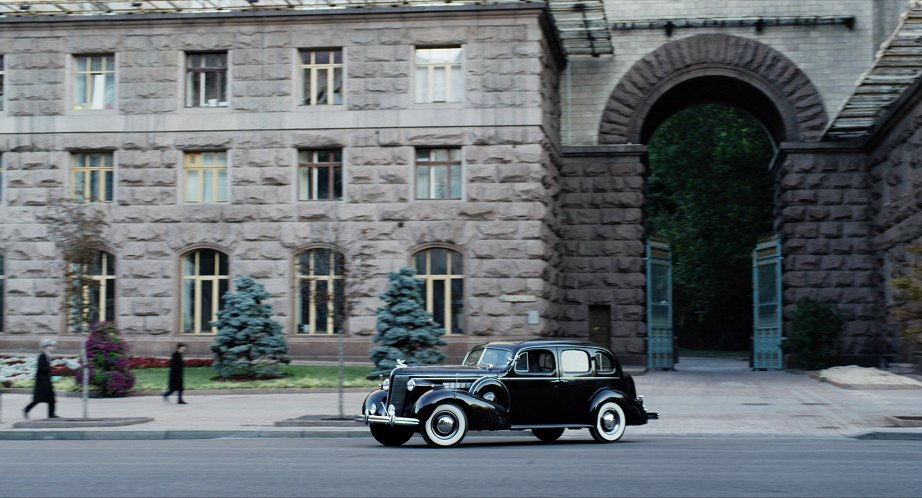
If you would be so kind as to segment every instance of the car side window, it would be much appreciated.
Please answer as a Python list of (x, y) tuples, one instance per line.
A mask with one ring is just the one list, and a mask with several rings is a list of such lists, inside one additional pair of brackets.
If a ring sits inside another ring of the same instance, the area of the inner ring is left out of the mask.
[(548, 350), (536, 349), (520, 353), (516, 361), (515, 372), (517, 373), (546, 374), (555, 372), (556, 368), (556, 364), (553, 351)]
[(561, 368), (564, 373), (575, 374), (579, 374), (588, 373), (590, 370), (590, 359), (588, 354), (586, 351), (573, 349), (565, 350), (561, 353)]
[(615, 371), (615, 364), (613, 359), (608, 353), (599, 351), (597, 352), (595, 357), (596, 367), (597, 373), (602, 374), (613, 374)]

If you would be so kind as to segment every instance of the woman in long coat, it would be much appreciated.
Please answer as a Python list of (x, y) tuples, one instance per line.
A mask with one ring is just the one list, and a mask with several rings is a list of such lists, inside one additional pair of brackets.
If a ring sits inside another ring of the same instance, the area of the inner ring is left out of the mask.
[(29, 412), (39, 403), (48, 403), (48, 418), (60, 418), (55, 413), (55, 396), (53, 388), (51, 370), (51, 354), (56, 344), (56, 341), (48, 339), (41, 342), (42, 352), (38, 355), (32, 402), (23, 409), (24, 417), (28, 419)]
[(187, 404), (182, 397), (184, 389), (184, 367), (183, 354), (187, 348), (186, 344), (182, 343), (178, 343), (171, 357), (169, 368), (169, 373), (168, 390), (163, 395), (164, 402), (168, 401), (168, 396), (175, 392), (178, 392), (178, 404)]

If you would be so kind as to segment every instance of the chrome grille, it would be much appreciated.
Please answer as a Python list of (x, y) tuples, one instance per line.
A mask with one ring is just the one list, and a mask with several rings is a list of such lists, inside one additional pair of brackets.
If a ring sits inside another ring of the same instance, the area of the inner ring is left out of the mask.
[(388, 405), (392, 405), (395, 407), (397, 416), (401, 416), (405, 410), (403, 404), (407, 392), (406, 387), (408, 381), (408, 377), (395, 375), (391, 379), (389, 390)]

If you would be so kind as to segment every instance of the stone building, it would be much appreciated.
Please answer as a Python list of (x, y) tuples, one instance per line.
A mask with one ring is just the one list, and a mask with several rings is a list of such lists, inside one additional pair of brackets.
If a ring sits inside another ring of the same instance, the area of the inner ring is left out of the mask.
[[(835, 135), (843, 104), (862, 100), (854, 84), (873, 65), (879, 45), (912, 25), (898, 23), (906, 0), (596, 2), (424, 2), (273, 0), (62, 2), (5, 2), (0, 9), (0, 73), (2, 77), (0, 246), (2, 294), (0, 350), (32, 350), (38, 337), (57, 336), (66, 350), (79, 341), (68, 332), (62, 280), (65, 267), (43, 218), (57, 198), (83, 201), (107, 217), (106, 248), (101, 246), (92, 293), (103, 319), (114, 320), (139, 354), (166, 354), (177, 339), (191, 343), (194, 355), (206, 353), (213, 332), (208, 323), (235, 276), (252, 275), (272, 293), (274, 308), (296, 358), (333, 359), (338, 340), (337, 302), (348, 301), (347, 356), (366, 359), (387, 272), (408, 265), (417, 267), (433, 317), (448, 328), (448, 355), (455, 358), (472, 344), (495, 338), (576, 335), (610, 345), (628, 361), (645, 362), (649, 351), (648, 263), (644, 215), (645, 147), (652, 131), (676, 109), (699, 102), (719, 101), (740, 107), (763, 121), (776, 144), (776, 221), (785, 314), (800, 295), (832, 298), (848, 315), (848, 352), (873, 352), (894, 345), (895, 330), (888, 322), (889, 280), (905, 257), (902, 247), (922, 237), (916, 163), (914, 77), (859, 134)], [(340, 288), (349, 298), (317, 299)]]

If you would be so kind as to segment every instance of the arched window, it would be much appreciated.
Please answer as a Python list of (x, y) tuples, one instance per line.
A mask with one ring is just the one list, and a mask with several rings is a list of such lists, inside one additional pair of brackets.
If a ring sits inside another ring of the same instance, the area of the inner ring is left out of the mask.
[(200, 249), (188, 253), (182, 257), (182, 332), (189, 334), (206, 334), (217, 333), (216, 329), (211, 327), (210, 322), (217, 319), (217, 312), (221, 308), (224, 294), (228, 291), (228, 256), (222, 252), (210, 249)]
[(297, 307), (297, 332), (303, 334), (326, 334), (341, 333), (344, 319), (344, 256), (335, 250), (324, 248), (317, 248), (301, 252), (297, 257), (296, 267), (297, 279), (296, 285)]
[(460, 253), (449, 249), (441, 248), (432, 248), (417, 252), (414, 259), (418, 277), (421, 281), (421, 291), (425, 301), (427, 309), (433, 316), (434, 321), (444, 327), (449, 334), (463, 334), (463, 259)]
[(88, 326), (93, 323), (101, 321), (115, 321), (115, 302), (116, 298), (115, 285), (115, 257), (106, 251), (97, 251), (94, 255), (90, 268), (90, 275), (91, 283), (83, 287), (84, 298), (90, 305), (90, 313)]

